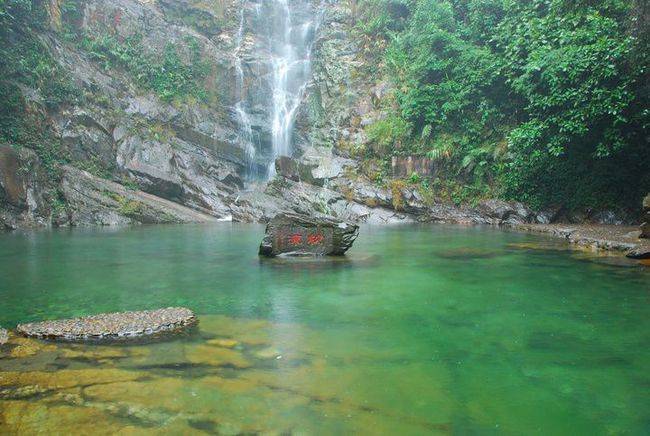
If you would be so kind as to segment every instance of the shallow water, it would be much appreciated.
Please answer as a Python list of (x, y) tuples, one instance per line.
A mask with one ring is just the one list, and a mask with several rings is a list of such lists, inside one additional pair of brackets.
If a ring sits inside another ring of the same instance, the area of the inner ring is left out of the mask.
[(650, 433), (650, 311), (649, 306), (650, 270), (627, 260), (570, 250), (562, 241), (489, 228), (438, 226), (365, 227), (346, 260), (294, 261), (260, 260), (255, 253), (263, 232), (262, 226), (225, 224), (210, 226), (162, 226), (104, 230), (83, 230), (0, 234), (0, 326), (13, 327), (19, 322), (92, 314), (107, 311), (143, 309), (182, 305), (194, 309), (201, 319), (197, 329), (171, 341), (125, 346), (55, 344), (14, 337), (0, 351), (0, 433), (65, 433), (224, 433), (287, 432), (313, 434), (646, 434)]

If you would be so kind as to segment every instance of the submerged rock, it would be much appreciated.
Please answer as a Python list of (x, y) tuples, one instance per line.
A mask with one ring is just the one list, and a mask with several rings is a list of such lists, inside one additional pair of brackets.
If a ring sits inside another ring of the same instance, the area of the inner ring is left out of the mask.
[(227, 348), (233, 348), (240, 344), (239, 343), (239, 342), (233, 339), (224, 339), (219, 338), (210, 340), (206, 341), (209, 345), (213, 345), (218, 347)]
[(359, 226), (332, 218), (301, 215), (285, 212), (277, 215), (267, 224), (265, 236), (260, 246), (259, 254), (265, 256), (272, 257), (280, 255), (303, 256), (342, 255), (351, 247), (358, 234)]
[(645, 260), (650, 259), (650, 247), (648, 246), (639, 246), (629, 251), (626, 255), (626, 257), (633, 259), (641, 260)]
[(465, 248), (460, 248), (447, 250), (440, 252), (435, 253), (437, 256), (445, 259), (456, 260), (479, 259), (484, 259), (498, 257), (504, 253), (474, 248), (467, 247)]
[(167, 308), (158, 310), (101, 314), (79, 318), (23, 324), (18, 325), (17, 330), (20, 334), (30, 337), (70, 341), (81, 340), (107, 340), (139, 337), (175, 331), (192, 325), (197, 322), (195, 315), (192, 311), (186, 308)]

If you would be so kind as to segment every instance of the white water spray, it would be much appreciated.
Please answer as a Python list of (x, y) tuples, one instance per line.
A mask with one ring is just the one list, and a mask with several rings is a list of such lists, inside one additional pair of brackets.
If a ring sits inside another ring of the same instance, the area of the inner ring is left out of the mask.
[(240, 13), (240, 20), (238, 30), (236, 36), (235, 59), (236, 81), (236, 97), (237, 101), (234, 106), (236, 116), (239, 127), (239, 141), (243, 144), (247, 162), (249, 174), (253, 172), (254, 162), (256, 151), (253, 139), (253, 132), (250, 118), (246, 109), (246, 103), (245, 80), (242, 62), (242, 52), (244, 40), (245, 8), (242, 7)]
[[(311, 51), (316, 28), (320, 20), (316, 18), (311, 0), (265, 0), (254, 3), (248, 16), (246, 6), (247, 0), (242, 0), (238, 28), (235, 39), (234, 63), (236, 76), (235, 103), (232, 111), (238, 126), (238, 138), (245, 150), (248, 163), (248, 173), (251, 178), (258, 176), (256, 169), (261, 164), (267, 166), (266, 177), (272, 176), (275, 171), (274, 163), (277, 156), (292, 156), (294, 122), (311, 74)], [(255, 47), (255, 52), (250, 54), (250, 64), (244, 60), (244, 52), (251, 47)], [(259, 121), (266, 118), (268, 124), (260, 126)]]
[(271, 66), (273, 75), (272, 90), (272, 159), (269, 165), (269, 175), (273, 175), (275, 170), (274, 161), (279, 156), (292, 156), (292, 134), (296, 113), (300, 105), (311, 71), (311, 51), (313, 40), (315, 20), (309, 4), (296, 2), (296, 6), (300, 6), (303, 12), (300, 16), (294, 16), (287, 0), (273, 0), (268, 3), (271, 10), (272, 21), (269, 34), (269, 45), (271, 49)]

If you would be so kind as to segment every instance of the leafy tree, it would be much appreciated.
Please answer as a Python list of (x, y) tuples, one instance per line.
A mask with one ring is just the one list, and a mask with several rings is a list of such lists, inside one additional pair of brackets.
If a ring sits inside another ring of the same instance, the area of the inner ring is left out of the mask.
[(389, 10), (378, 5), (383, 0), (373, 0), (361, 5), (361, 20), (377, 32), (376, 37), (387, 42), (382, 54), (386, 69), (385, 74), (394, 80), (399, 117), (411, 127), (397, 139), (385, 134), (396, 146), (383, 146), (386, 158), (405, 151), (426, 154), (441, 161), (447, 177), (476, 195), (498, 194), (505, 198), (523, 200), (537, 207), (561, 206), (569, 209), (624, 206), (636, 209), (640, 199), (650, 188), (648, 134), (648, 54), (647, 5), (629, 0), (581, 1), (559, 0), (415, 0), (399, 3), (405, 8), (396, 24), (391, 26)]

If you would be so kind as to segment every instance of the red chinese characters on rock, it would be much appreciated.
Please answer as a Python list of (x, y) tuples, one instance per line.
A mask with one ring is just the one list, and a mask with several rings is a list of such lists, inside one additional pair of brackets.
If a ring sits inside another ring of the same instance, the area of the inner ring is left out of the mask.
[(312, 234), (308, 235), (307, 239), (307, 243), (310, 245), (317, 245), (322, 243), (324, 239), (324, 238), (323, 234), (319, 233), (315, 233), (317, 234)]
[(292, 234), (294, 235), (290, 235), (288, 240), (290, 245), (300, 245), (302, 242), (302, 235), (298, 234)]

